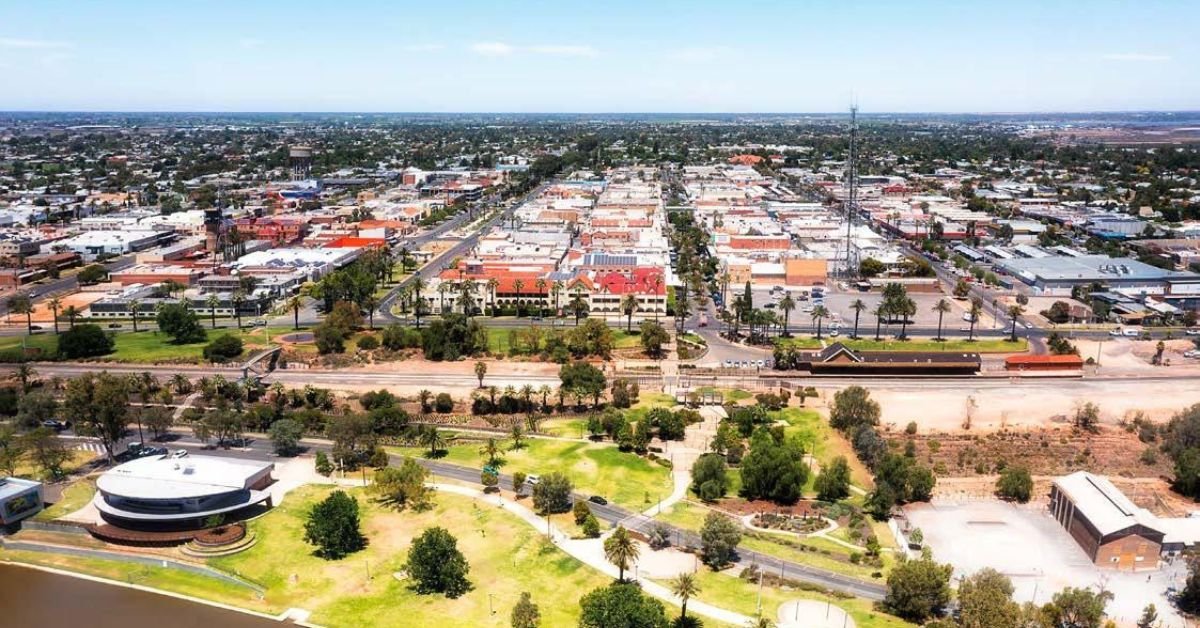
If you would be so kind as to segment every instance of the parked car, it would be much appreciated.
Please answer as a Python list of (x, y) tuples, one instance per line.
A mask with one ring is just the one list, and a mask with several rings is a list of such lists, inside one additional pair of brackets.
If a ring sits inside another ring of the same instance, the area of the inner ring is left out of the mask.
[(530, 474), (532, 475), (527, 475), (526, 480), (526, 485), (531, 486), (535, 486), (540, 483), (540, 478), (538, 475), (534, 475)]
[(1200, 336), (1200, 329), (1187, 329), (1184, 333), (1189, 336)]
[(588, 498), (588, 501), (600, 505), (607, 505), (608, 501), (604, 497), (597, 495), (593, 495)]
[(119, 329), (123, 327), (122, 324), (118, 323), (111, 323), (106, 326), (111, 329)]
[(829, 335), (831, 337), (838, 337), (840, 334), (839, 330), (835, 328), (835, 329), (830, 330)]
[(171, 452), (170, 455), (173, 458), (180, 458), (188, 456), (188, 451), (185, 449), (178, 449)]
[(69, 428), (71, 424), (68, 422), (49, 419), (51, 420), (45, 420), (41, 422), (41, 426), (51, 429), (57, 432), (60, 432)]
[(266, 319), (257, 319), (253, 321), (253, 325), (257, 327), (263, 327), (267, 326), (268, 323)]

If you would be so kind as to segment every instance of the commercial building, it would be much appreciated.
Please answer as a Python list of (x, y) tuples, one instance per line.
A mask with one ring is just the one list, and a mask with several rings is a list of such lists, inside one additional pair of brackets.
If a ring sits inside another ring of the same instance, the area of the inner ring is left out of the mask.
[(1098, 283), (1112, 291), (1128, 294), (1162, 295), (1166, 298), (1193, 299), (1200, 298), (1200, 274), (1190, 272), (1166, 270), (1129, 258), (1113, 258), (1101, 255), (1061, 256), (1048, 254), (1041, 257), (1020, 258), (997, 260), (996, 269), (1013, 276), (1032, 287), (1035, 294), (1047, 296), (1069, 296), (1073, 288)]
[(855, 351), (838, 341), (819, 351), (798, 351), (786, 358), (796, 370), (806, 370), (814, 374), (874, 375), (968, 375), (977, 373), (982, 365), (979, 353), (949, 352)]
[(1094, 563), (1098, 565), (1132, 569), (1156, 567), (1165, 542), (1165, 534), (1154, 515), (1134, 504), (1106, 478), (1081, 471), (1055, 480), (1051, 489), (1049, 509), (1056, 521), (1063, 526)]
[(271, 506), (271, 494), (265, 490), (273, 481), (271, 472), (275, 466), (271, 463), (237, 459), (187, 455), (178, 458), (162, 455), (139, 458), (117, 466), (101, 475), (97, 482), (98, 492), (92, 501), (105, 521), (118, 527), (147, 530), (183, 530), (204, 527), (206, 519), (218, 515), (227, 520), (256, 507)]

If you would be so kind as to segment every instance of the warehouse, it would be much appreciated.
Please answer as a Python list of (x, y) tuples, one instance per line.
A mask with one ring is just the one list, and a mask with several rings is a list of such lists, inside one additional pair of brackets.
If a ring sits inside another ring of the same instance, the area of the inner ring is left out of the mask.
[(1200, 294), (1200, 275), (1190, 272), (1166, 270), (1128, 258), (1113, 258), (1102, 255), (1086, 255), (1075, 257), (1053, 256), (1023, 259), (997, 260), (996, 268), (1033, 287), (1034, 294), (1048, 296), (1070, 296), (1074, 287), (1100, 284), (1112, 291), (1133, 294), (1161, 295), (1168, 297), (1188, 298)]
[(1081, 471), (1055, 480), (1051, 489), (1049, 509), (1057, 522), (1063, 526), (1096, 565), (1130, 569), (1152, 569), (1157, 567), (1165, 539), (1165, 533), (1154, 515), (1134, 504), (1106, 478)]

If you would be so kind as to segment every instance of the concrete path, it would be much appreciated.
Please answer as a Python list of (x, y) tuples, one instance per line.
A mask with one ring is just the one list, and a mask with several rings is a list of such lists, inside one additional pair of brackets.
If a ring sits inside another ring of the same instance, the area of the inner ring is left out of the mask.
[[(593, 548), (588, 548), (579, 541), (572, 541), (568, 535), (556, 527), (547, 519), (537, 515), (523, 505), (504, 499), (498, 494), (485, 494), (480, 490), (459, 485), (434, 483), (429, 485), (439, 491), (468, 496), (509, 511), (513, 513), (537, 530), (549, 535), (551, 541), (566, 553), (587, 565), (615, 579), (619, 572), (616, 566), (603, 559), (603, 554), (597, 555)], [(752, 618), (693, 599), (688, 602), (689, 612), (729, 624), (742, 626), (751, 622)], [(647, 594), (674, 605), (680, 605), (680, 600), (673, 595), (667, 587), (639, 576), (627, 570), (625, 578), (633, 577)], [(590, 546), (599, 543), (599, 539), (586, 541)]]

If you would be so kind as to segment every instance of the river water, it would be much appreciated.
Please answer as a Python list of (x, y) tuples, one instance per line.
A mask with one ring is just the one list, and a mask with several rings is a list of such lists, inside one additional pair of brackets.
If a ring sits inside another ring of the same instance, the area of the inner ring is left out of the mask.
[(105, 628), (260, 628), (291, 626), (262, 618), (157, 594), (26, 568), (0, 564), (0, 626), (18, 628), (57, 628), (62, 627)]

